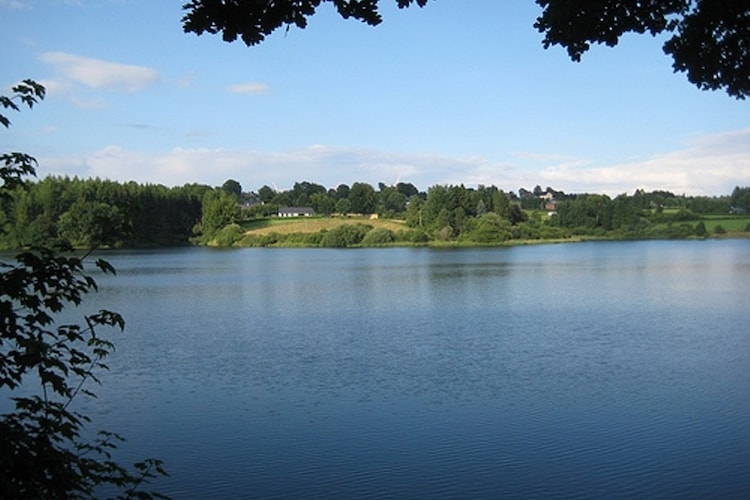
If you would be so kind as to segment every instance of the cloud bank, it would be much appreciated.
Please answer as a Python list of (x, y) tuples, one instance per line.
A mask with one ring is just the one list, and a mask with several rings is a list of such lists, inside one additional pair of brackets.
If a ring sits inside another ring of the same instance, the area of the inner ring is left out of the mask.
[(329, 187), (356, 182), (383, 183), (409, 182), (424, 190), (435, 184), (495, 185), (507, 191), (515, 191), (521, 187), (530, 189), (539, 184), (572, 193), (591, 192), (610, 194), (631, 193), (637, 189), (662, 190), (691, 195), (728, 195), (735, 185), (750, 185), (750, 128), (729, 133), (694, 138), (684, 149), (665, 153), (641, 160), (610, 165), (597, 164), (594, 160), (561, 157), (548, 154), (518, 153), (506, 161), (492, 161), (480, 156), (459, 158), (433, 153), (392, 152), (358, 148), (315, 145), (290, 151), (270, 151), (193, 148), (175, 148), (155, 154), (126, 149), (112, 145), (78, 158), (40, 158), (40, 174), (66, 174), (173, 186), (196, 182), (216, 186), (231, 178), (239, 181), (245, 190), (255, 190), (264, 185), (291, 188), (295, 182), (307, 180)]
[(630, 193), (639, 187), (648, 191), (661, 189), (680, 194), (706, 195), (729, 194), (735, 185), (750, 185), (750, 128), (742, 130), (693, 138), (684, 149), (660, 154), (643, 160), (609, 165), (599, 165), (583, 162), (579, 163), (550, 165), (540, 171), (540, 177), (552, 185), (575, 192), (601, 192), (613, 195), (625, 192)]

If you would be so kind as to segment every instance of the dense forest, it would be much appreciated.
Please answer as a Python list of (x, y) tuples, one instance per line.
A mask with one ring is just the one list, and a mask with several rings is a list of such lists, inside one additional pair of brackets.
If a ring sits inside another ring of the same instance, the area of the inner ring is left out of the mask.
[(193, 234), (196, 223), (201, 218), (204, 198), (213, 189), (207, 186), (189, 185), (179, 188), (169, 188), (159, 185), (143, 185), (132, 182), (124, 184), (96, 179), (91, 180), (63, 177), (48, 177), (36, 182), (29, 182), (14, 189), (11, 208), (0, 215), (0, 222), (4, 229), (0, 246), (6, 249), (45, 245), (58, 240), (66, 240), (76, 247), (86, 248), (94, 246), (154, 246), (184, 244)]
[[(730, 195), (716, 197), (680, 196), (666, 191), (638, 192), (613, 198), (600, 194), (570, 194), (537, 185), (533, 190), (503, 191), (494, 186), (468, 187), (436, 185), (423, 192), (410, 183), (372, 185), (360, 182), (329, 188), (306, 181), (295, 183), (293, 189), (278, 191), (264, 185), (255, 192), (244, 192), (239, 182), (229, 179), (220, 187), (192, 184), (177, 187), (62, 177), (50, 177), (15, 188), (11, 207), (0, 215), (3, 230), (0, 248), (11, 249), (42, 245), (64, 240), (76, 247), (125, 247), (203, 244), (258, 246), (281, 245), (306, 246), (365, 246), (399, 244), (459, 244), (494, 245), (513, 241), (563, 239), (579, 237), (627, 239), (704, 237), (729, 233), (742, 236), (750, 231), (750, 187), (736, 187)], [(340, 218), (343, 226), (310, 234), (255, 234), (247, 230), (255, 221), (274, 219), (283, 207), (311, 207), (316, 217)], [(381, 219), (403, 220), (403, 228), (395, 231), (367, 223), (376, 214)]]

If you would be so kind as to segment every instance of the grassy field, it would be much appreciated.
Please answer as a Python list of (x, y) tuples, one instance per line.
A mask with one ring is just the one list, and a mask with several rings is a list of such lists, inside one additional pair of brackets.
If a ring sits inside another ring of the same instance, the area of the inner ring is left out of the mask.
[(750, 226), (750, 216), (703, 216), (702, 219), (708, 232), (713, 232), (717, 226), (722, 226), (728, 233), (743, 232)]
[(348, 216), (346, 217), (307, 217), (285, 218), (270, 218), (252, 221), (242, 224), (246, 234), (263, 235), (274, 233), (281, 234), (304, 233), (316, 233), (322, 230), (330, 230), (344, 224), (355, 224), (359, 223), (368, 225), (374, 228), (385, 228), (395, 232), (401, 229), (407, 229), (405, 222), (391, 219), (373, 219), (361, 216)]

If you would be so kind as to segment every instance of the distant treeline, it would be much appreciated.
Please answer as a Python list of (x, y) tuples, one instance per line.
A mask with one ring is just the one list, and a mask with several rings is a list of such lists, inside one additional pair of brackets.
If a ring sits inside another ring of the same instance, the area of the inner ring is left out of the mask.
[(203, 197), (214, 188), (198, 185), (188, 185), (176, 188), (130, 182), (125, 184), (109, 181), (63, 177), (47, 177), (42, 180), (17, 187), (12, 194), (12, 201), (0, 215), (0, 222), (4, 227), (0, 247), (7, 249), (46, 245), (63, 240), (76, 247), (87, 248), (95, 246), (162, 246), (186, 244), (194, 232), (196, 222), (201, 220)]
[[(367, 245), (371, 239), (368, 230), (377, 231), (377, 241), (383, 244), (422, 243), (438, 242), (487, 245), (502, 244), (511, 240), (541, 240), (577, 237), (595, 237), (625, 239), (705, 237), (710, 234), (703, 217), (747, 213), (750, 208), (750, 188), (736, 187), (731, 195), (718, 197), (692, 196), (679, 196), (667, 191), (637, 191), (632, 195), (621, 195), (614, 198), (599, 194), (569, 194), (550, 188), (521, 189), (516, 193), (503, 191), (494, 186), (473, 187), (436, 185), (422, 193), (410, 184), (385, 185), (381, 183), (377, 191), (368, 184), (356, 183), (350, 188), (345, 185), (326, 190), (323, 186), (309, 183), (297, 183), (291, 191), (275, 192), (266, 186), (259, 191), (256, 199), (248, 199), (250, 213), (268, 216), (284, 205), (310, 205), (319, 213), (376, 213), (381, 216), (406, 219), (408, 230), (387, 234), (380, 228), (361, 227), (358, 232), (348, 230), (346, 236), (347, 246)], [(238, 231), (235, 242), (244, 245), (298, 245), (325, 246), (331, 235), (281, 235), (240, 238)], [(750, 231), (745, 220), (740, 231)], [(719, 235), (725, 229), (714, 224)]]
[[(260, 218), (275, 217), (280, 207), (310, 207), (320, 216), (359, 214), (406, 220), (405, 229), (396, 235), (382, 228), (365, 239), (368, 228), (341, 230), (345, 247), (369, 244), (423, 244), (433, 242), (453, 242), (461, 244), (500, 244), (509, 240), (559, 239), (580, 236), (623, 238), (677, 238), (706, 236), (709, 231), (702, 219), (706, 217), (748, 213), (750, 209), (750, 187), (736, 187), (731, 195), (715, 197), (679, 196), (666, 191), (637, 192), (612, 198), (599, 194), (568, 194), (550, 188), (505, 192), (494, 186), (467, 187), (434, 185), (425, 192), (408, 183), (370, 185), (362, 182), (330, 188), (306, 181), (296, 183), (291, 190), (278, 191), (264, 185), (256, 192), (245, 192), (237, 181), (229, 179), (220, 187), (192, 184), (179, 187), (63, 177), (49, 177), (16, 188), (0, 216), (4, 231), (0, 240), (0, 248), (18, 248), (66, 241), (76, 247), (108, 246), (115, 247), (159, 246), (208, 243), (257, 245), (280, 244), (279, 237), (269, 240), (245, 238), (242, 224)], [(290, 240), (308, 246), (341, 246), (332, 233), (304, 237), (290, 236)]]

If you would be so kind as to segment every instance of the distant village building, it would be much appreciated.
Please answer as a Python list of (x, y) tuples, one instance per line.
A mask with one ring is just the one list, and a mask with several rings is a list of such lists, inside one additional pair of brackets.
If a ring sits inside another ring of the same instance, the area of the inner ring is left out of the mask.
[(550, 216), (556, 213), (558, 202), (555, 198), (553, 193), (549, 190), (543, 194), (538, 196), (541, 201), (542, 208), (547, 211)]
[(314, 215), (314, 210), (310, 207), (280, 207), (277, 213), (278, 217), (291, 217), (310, 216)]

